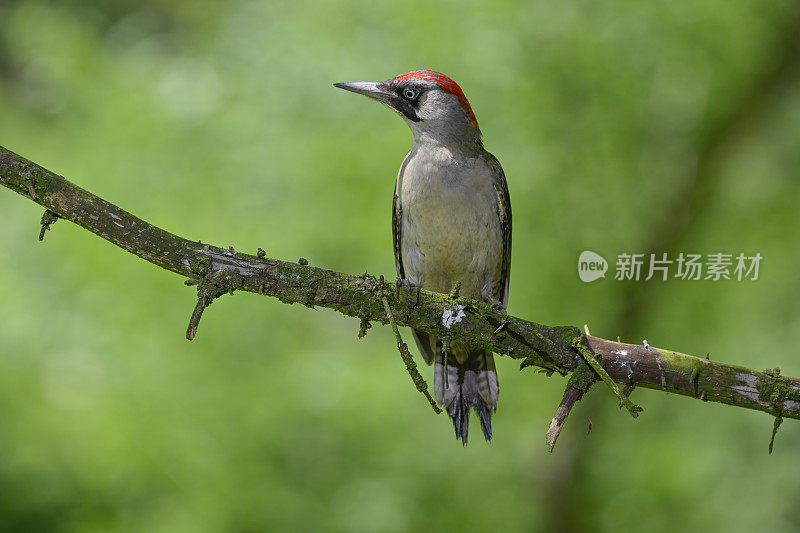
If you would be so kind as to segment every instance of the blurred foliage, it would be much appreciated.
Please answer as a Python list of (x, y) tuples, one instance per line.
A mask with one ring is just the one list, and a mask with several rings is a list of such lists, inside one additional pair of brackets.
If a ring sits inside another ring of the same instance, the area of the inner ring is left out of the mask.
[[(311, 263), (347, 272), (394, 275), (389, 214), (395, 173), (412, 139), (406, 127), (386, 109), (330, 87), (334, 81), (380, 80), (417, 67), (441, 70), (460, 82), (475, 109), (488, 149), (500, 158), (508, 175), (515, 219), (510, 313), (548, 324), (589, 324), (596, 335), (662, 346), (758, 368), (780, 366), (789, 375), (800, 376), (800, 301), (798, 200), (800, 196), (800, 4), (786, 0), (642, 2), (619, 0), (548, 2), (277, 2), (6, 0), (0, 3), (0, 143), (157, 225), (187, 237), (287, 259), (307, 256)], [(0, 189), (0, 529), (19, 531), (243, 531), (252, 530), (441, 531), (524, 530), (795, 531), (800, 527), (800, 425), (788, 419), (780, 430), (772, 457), (766, 453), (773, 420), (761, 414), (645, 390), (633, 393), (646, 412), (633, 422), (600, 387), (576, 408), (552, 456), (544, 452), (544, 433), (565, 385), (500, 357), (501, 399), (491, 446), (479, 441), (460, 447), (445, 416), (436, 417), (408, 381), (388, 328), (374, 328), (358, 342), (358, 323), (325, 310), (314, 311), (247, 294), (223, 298), (208, 311), (194, 343), (182, 338), (194, 301), (194, 288), (63, 221), (36, 243), (41, 208)], [(760, 252), (765, 258), (757, 282), (579, 282), (574, 262), (585, 248), (612, 258), (622, 252)]]

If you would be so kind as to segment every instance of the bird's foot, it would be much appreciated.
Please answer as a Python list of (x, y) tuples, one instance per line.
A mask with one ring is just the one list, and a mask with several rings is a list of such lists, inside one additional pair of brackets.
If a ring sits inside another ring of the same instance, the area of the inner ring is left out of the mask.
[(397, 277), (395, 281), (395, 293), (396, 297), (399, 297), (399, 293), (401, 288), (406, 288), (410, 289), (414, 286), (409, 279), (405, 278)]
[(490, 305), (493, 312), (496, 314), (505, 315), (505, 307), (504, 303), (496, 298), (495, 297), (490, 287), (486, 286), (483, 290), (481, 296), (482, 296), (482, 300)]
[(505, 312), (505, 308), (502, 302), (493, 298), (490, 300), (490, 304), (493, 311), (497, 314), (502, 314), (502, 315), (506, 314)]

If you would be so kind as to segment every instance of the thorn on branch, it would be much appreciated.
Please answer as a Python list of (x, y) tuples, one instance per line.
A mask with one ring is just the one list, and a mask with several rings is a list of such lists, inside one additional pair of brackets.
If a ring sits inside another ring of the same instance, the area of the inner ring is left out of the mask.
[(309, 264), (308, 260), (302, 257), (301, 256), (298, 260), (298, 264), (303, 265), (301, 266), (306, 266)]
[(257, 258), (262, 259), (265, 257), (266, 253), (263, 249), (259, 247), (257, 251)]
[(770, 403), (774, 409), (775, 413), (775, 417), (769, 448), (769, 454), (772, 454), (775, 437), (780, 426), (783, 420), (782, 415), (783, 409), (783, 405), (785, 398), (785, 390), (779, 386), (778, 386), (782, 379), (780, 375), (781, 371), (778, 367), (770, 369), (766, 369), (765, 372), (768, 376), (775, 378), (775, 387), (770, 398)]
[(771, 438), (769, 445), (769, 454), (772, 454), (775, 437), (779, 427), (782, 423), (783, 419), (781, 415), (775, 416), (774, 423)]
[(45, 234), (45, 232), (51, 230), (50, 226), (56, 222), (60, 218), (57, 214), (53, 212), (48, 209), (44, 213), (41, 219), (41, 228), (38, 240), (43, 241)]
[(190, 319), (186, 335), (187, 340), (193, 340), (196, 334), (199, 322), (205, 309), (217, 298), (226, 293), (234, 294), (232, 293), (241, 286), (243, 280), (241, 275), (235, 270), (221, 270), (207, 275), (199, 279), (197, 284), (198, 300)]
[(360, 323), (360, 327), (358, 335), (358, 339), (361, 339), (365, 337), (367, 333), (367, 330), (371, 328), (372, 326), (370, 322), (365, 318), (361, 318)]

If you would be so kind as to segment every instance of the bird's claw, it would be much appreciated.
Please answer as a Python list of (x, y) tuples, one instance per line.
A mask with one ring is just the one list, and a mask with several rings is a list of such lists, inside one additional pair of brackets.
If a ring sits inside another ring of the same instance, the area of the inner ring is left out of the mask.
[(395, 296), (399, 298), (399, 292), (402, 287), (408, 288), (410, 289), (412, 285), (410, 281), (406, 278), (397, 277), (395, 281)]
[(491, 307), (493, 311), (497, 314), (505, 314), (505, 310), (504, 306), (502, 302), (498, 300), (492, 299), (491, 303)]

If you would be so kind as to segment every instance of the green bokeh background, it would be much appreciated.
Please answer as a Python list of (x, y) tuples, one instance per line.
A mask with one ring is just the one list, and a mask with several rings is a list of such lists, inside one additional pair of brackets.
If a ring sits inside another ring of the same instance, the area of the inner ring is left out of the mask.
[[(3, 0), (0, 4), (0, 143), (159, 226), (189, 238), (290, 260), (305, 256), (312, 264), (352, 273), (394, 274), (389, 218), (394, 177), (412, 137), (403, 122), (381, 107), (331, 87), (333, 81), (380, 80), (417, 67), (441, 70), (457, 80), (470, 98), (488, 145), (505, 167), (514, 208), (514, 249), (509, 312), (547, 324), (589, 324), (594, 335), (652, 344), (757, 368), (780, 366), (789, 375), (800, 376), (800, 213), (800, 3), (781, 0), (494, 2), (276, 2)], [(544, 434), (565, 384), (499, 357), (502, 393), (491, 446), (475, 437), (466, 449), (454, 440), (449, 420), (433, 413), (408, 379), (388, 328), (375, 327), (359, 342), (357, 322), (327, 310), (312, 310), (249, 294), (223, 297), (206, 314), (195, 342), (183, 339), (195, 292), (176, 278), (61, 220), (41, 243), (36, 242), (40, 208), (3, 188), (0, 192), (0, 529), (15, 531), (486, 531), (755, 531), (796, 531), (800, 526), (800, 423), (785, 421), (773, 455), (766, 454), (773, 419), (758, 413), (641, 389), (633, 396), (646, 410), (636, 422), (619, 410), (607, 390), (598, 388), (576, 407), (553, 455), (545, 453)], [(762, 253), (759, 281), (578, 281), (575, 260), (585, 248), (614, 259), (620, 252)]]

